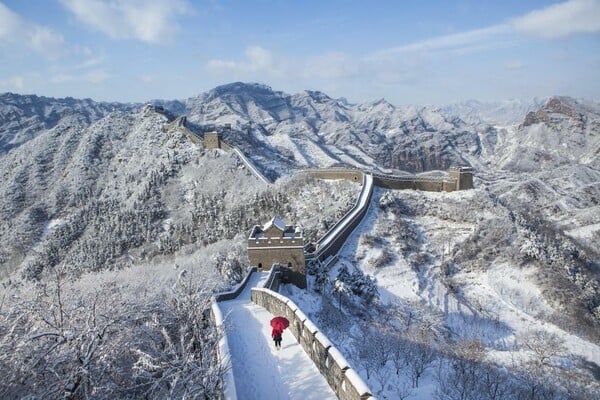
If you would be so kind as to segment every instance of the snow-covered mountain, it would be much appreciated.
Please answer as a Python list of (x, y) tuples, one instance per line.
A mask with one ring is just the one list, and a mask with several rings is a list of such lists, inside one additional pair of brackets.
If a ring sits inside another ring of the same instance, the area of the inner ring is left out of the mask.
[[(153, 107), (134, 107), (132, 111), (116, 108), (111, 112), (94, 103), (89, 110), (74, 100), (74, 111), (64, 106), (65, 101), (44, 99), (37, 109), (46, 114), (34, 114), (28, 118), (37, 122), (34, 128), (26, 127), (28, 140), (18, 141), (6, 140), (11, 144), (0, 157), (0, 169), (4, 173), (0, 185), (0, 213), (3, 223), (0, 227), (0, 272), (17, 271), (34, 278), (47, 269), (67, 260), (70, 267), (81, 272), (131, 264), (164, 253), (171, 253), (185, 244), (201, 246), (235, 236), (259, 221), (270, 219), (273, 212), (295, 221), (299, 212), (289, 207), (287, 198), (272, 195), (268, 188), (262, 188), (235, 155), (208, 152), (179, 131), (166, 131), (162, 128), (173, 118), (169, 113)], [(314, 237), (333, 221), (338, 212), (333, 205), (325, 221), (312, 216), (303, 218)], [(0, 109), (18, 110), (15, 114), (24, 115), (31, 106), (27, 97), (18, 106), (13, 103)], [(56, 115), (64, 108), (64, 116), (51, 123), (43, 115)], [(189, 234), (195, 225), (204, 227), (202, 233)], [(9, 118), (6, 124), (13, 127), (20, 119)], [(252, 217), (240, 218), (248, 208), (252, 210)], [(341, 203), (345, 204), (354, 196), (346, 194)], [(211, 214), (207, 215), (203, 209), (211, 203)], [(308, 188), (313, 185), (295, 183), (298, 188)], [(289, 182), (283, 180), (277, 185), (286, 188)], [(107, 112), (102, 118), (98, 110)]]
[(573, 99), (564, 97), (553, 97), (539, 108), (528, 113), (520, 125), (499, 130), (498, 139), (495, 152), (498, 165), (504, 169), (516, 171), (532, 171), (552, 169), (559, 166), (577, 164), (590, 166), (596, 168), (600, 168), (600, 160), (598, 156), (600, 152), (600, 105), (594, 103), (577, 101)]
[[(201, 95), (176, 104), (164, 102), (164, 106), (176, 112), (185, 111), (191, 121), (200, 124), (231, 124), (234, 130), (231, 140), (243, 146), (248, 143), (250, 152), (257, 152), (256, 145), (261, 145), (259, 157), (265, 161), (285, 153), (288, 162), (296, 167), (346, 165), (417, 172), (448, 168), (452, 164), (469, 164), (479, 168), (489, 167), (512, 170), (553, 168), (568, 160), (584, 164), (597, 164), (598, 104), (561, 97), (554, 97), (543, 101), (536, 99), (529, 103), (514, 101), (499, 103), (482, 103), (473, 101), (441, 108), (408, 106), (396, 107), (383, 99), (366, 104), (350, 104), (343, 99), (334, 99), (321, 92), (310, 91), (289, 95), (260, 84), (235, 83), (221, 86)], [(564, 119), (548, 119), (549, 115), (565, 115)], [(546, 118), (531, 119), (543, 112)], [(561, 110), (556, 103), (566, 104)], [(545, 112), (554, 107), (556, 112)], [(567, 132), (579, 132), (575, 136)]]
[(543, 105), (548, 99), (543, 99), (535, 98), (528, 102), (517, 99), (493, 102), (484, 102), (476, 100), (469, 100), (442, 106), (441, 109), (445, 114), (457, 116), (473, 125), (483, 124), (487, 124), (495, 126), (507, 126), (521, 123), (525, 115), (529, 112), (537, 109)]
[(136, 106), (117, 103), (100, 103), (87, 99), (82, 100), (70, 98), (58, 99), (28, 95), (21, 95), (10, 93), (0, 94), (0, 152), (4, 152), (10, 148), (32, 139), (38, 134), (59, 125), (68, 126), (85, 126), (105, 116), (113, 110), (131, 110)]
[[(153, 289), (174, 285), (189, 270), (201, 281), (223, 287), (240, 279), (246, 261), (244, 244), (249, 227), (279, 214), (287, 221), (304, 225), (311, 241), (319, 237), (351, 206), (360, 188), (348, 182), (323, 182), (294, 174), (303, 167), (344, 165), (383, 170), (416, 172), (445, 169), (452, 164), (466, 164), (475, 167), (475, 190), (450, 194), (377, 191), (366, 219), (354, 235), (327, 279), (335, 281), (343, 264), (352, 280), (370, 273), (377, 279), (378, 297), (369, 304), (358, 296), (346, 298), (346, 315), (339, 312), (326, 282), (316, 296), (287, 289), (316, 321), (326, 314), (322, 328), (339, 343), (362, 376), (373, 370), (373, 354), (358, 344), (396, 338), (412, 358), (432, 347), (441, 367), (424, 366), (425, 387), (401, 391), (419, 399), (448, 394), (439, 382), (453, 380), (465, 361), (486, 374), (512, 386), (505, 392), (524, 397), (528, 389), (539, 390), (531, 397), (586, 398), (598, 393), (600, 296), (600, 163), (600, 104), (566, 97), (490, 104), (471, 102), (445, 107), (395, 106), (384, 100), (355, 105), (314, 90), (290, 95), (260, 84), (232, 83), (185, 100), (152, 100), (160, 107), (0, 94), (0, 272), (6, 288), (41, 294), (45, 286), (28, 285), (28, 279), (50, 282), (56, 269), (80, 278), (72, 293), (89, 289), (97, 273), (108, 289), (125, 280), (152, 277)], [(191, 130), (221, 129), (226, 141), (237, 146), (267, 175), (278, 180), (271, 186), (258, 181), (232, 153), (205, 149), (177, 130), (162, 129), (177, 115), (187, 115)], [(537, 331), (559, 341), (561, 353), (538, 359), (532, 374), (520, 369), (532, 359)], [(393, 397), (408, 380), (373, 374), (369, 382), (383, 396)], [(368, 324), (378, 318), (393, 321), (397, 330), (375, 334)], [(547, 387), (537, 383), (554, 375), (562, 377)], [(0, 370), (11, 363), (0, 353)], [(43, 323), (32, 319), (30, 335)], [(116, 271), (110, 278), (97, 272), (109, 269)], [(562, 386), (571, 373), (573, 387)], [(399, 386), (385, 387), (386, 380)], [(475, 347), (477, 359), (469, 357)]]
[[(344, 99), (334, 99), (321, 92), (311, 91), (290, 95), (260, 84), (233, 83), (219, 87), (201, 95), (185, 101), (185, 109), (190, 121), (199, 124), (229, 124), (240, 134), (230, 140), (262, 145), (264, 151), (274, 154), (286, 154), (294, 166), (300, 167), (342, 164), (372, 168), (395, 169), (418, 172), (436, 169), (445, 169), (454, 164), (466, 164), (463, 153), (477, 154), (481, 146), (476, 131), (472, 129), (459, 118), (446, 116), (436, 109), (424, 107), (396, 107), (384, 100), (358, 105), (350, 104)], [(157, 102), (165, 107), (181, 111), (181, 103)]]

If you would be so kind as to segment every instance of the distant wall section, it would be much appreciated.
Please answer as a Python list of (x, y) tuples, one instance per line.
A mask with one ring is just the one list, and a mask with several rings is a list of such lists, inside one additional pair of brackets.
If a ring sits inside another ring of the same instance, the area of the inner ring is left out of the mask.
[(403, 176), (363, 171), (359, 169), (341, 168), (308, 169), (301, 172), (320, 179), (343, 179), (355, 182), (361, 183), (363, 175), (368, 174), (373, 176), (373, 182), (376, 186), (396, 190), (404, 190), (408, 189), (439, 192), (445, 191), (466, 190), (473, 188), (473, 169), (470, 167), (452, 167), (448, 172), (448, 178), (428, 177), (423, 177), (412, 175), (407, 175)]
[(355, 169), (339, 168), (329, 168), (325, 169), (308, 169), (301, 172), (320, 179), (343, 179), (359, 183), (362, 183), (363, 177), (364, 174), (362, 170)]
[(454, 167), (449, 170), (447, 178), (438, 178), (434, 177), (430, 178), (415, 176), (401, 176), (373, 173), (374, 185), (388, 189), (399, 190), (409, 189), (438, 192), (449, 192), (459, 190), (467, 190), (473, 188), (473, 169), (469, 167)]
[[(368, 209), (373, 191), (373, 177), (369, 174), (360, 173), (362, 188), (361, 192), (355, 204), (317, 243), (315, 252), (306, 255), (306, 259), (318, 259), (321, 263), (329, 258), (335, 257), (344, 244), (347, 239), (362, 220)], [(352, 175), (345, 175), (350, 177), (353, 181)]]

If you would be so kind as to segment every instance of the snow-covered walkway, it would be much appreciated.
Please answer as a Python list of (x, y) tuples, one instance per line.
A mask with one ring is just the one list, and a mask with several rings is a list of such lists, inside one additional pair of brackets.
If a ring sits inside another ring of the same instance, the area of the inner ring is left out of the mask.
[(226, 332), (231, 355), (231, 361), (235, 382), (237, 395), (240, 400), (317, 399), (337, 399), (327, 382), (288, 329), (284, 331), (281, 350), (275, 350), (270, 334), (271, 330), (269, 323), (274, 316), (265, 309), (253, 303), (250, 298), (251, 288), (264, 285), (268, 272), (257, 272), (252, 275), (245, 289), (236, 299), (218, 303), (225, 319)]

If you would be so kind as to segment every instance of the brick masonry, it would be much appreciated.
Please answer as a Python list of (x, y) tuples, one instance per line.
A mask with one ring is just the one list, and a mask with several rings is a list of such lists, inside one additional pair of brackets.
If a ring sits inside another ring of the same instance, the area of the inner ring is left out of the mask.
[(258, 305), (263, 307), (274, 315), (284, 315), (290, 322), (289, 329), (296, 339), (327, 381), (340, 400), (375, 400), (369, 388), (359, 375), (352, 369), (347, 361), (339, 351), (291, 300), (278, 293), (266, 288), (253, 288), (251, 292), (252, 301)]

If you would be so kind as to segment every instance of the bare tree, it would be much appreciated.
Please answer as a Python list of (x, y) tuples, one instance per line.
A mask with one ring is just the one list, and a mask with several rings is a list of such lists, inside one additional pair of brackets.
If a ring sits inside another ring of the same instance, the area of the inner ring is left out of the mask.
[(197, 279), (180, 279), (172, 291), (157, 290), (142, 296), (115, 282), (100, 285), (89, 293), (83, 293), (58, 270), (50, 283), (14, 289), (0, 312), (0, 393), (0, 398), (20, 398), (25, 396), (46, 399), (71, 398), (83, 399), (138, 398), (214, 398), (220, 396), (222, 369), (216, 357), (218, 335), (209, 317), (210, 291), (201, 287)]
[(531, 352), (534, 358), (533, 361), (545, 366), (550, 366), (552, 359), (558, 357), (563, 357), (567, 355), (568, 351), (563, 340), (556, 334), (543, 330), (528, 331), (524, 336), (522, 342), (525, 348)]
[(432, 332), (428, 329), (421, 327), (409, 331), (408, 336), (409, 342), (407, 346), (405, 355), (409, 373), (411, 377), (414, 388), (418, 388), (419, 380), (428, 367), (433, 363), (437, 356)]

